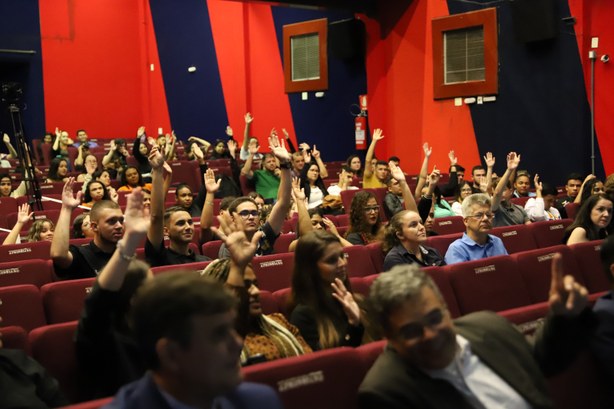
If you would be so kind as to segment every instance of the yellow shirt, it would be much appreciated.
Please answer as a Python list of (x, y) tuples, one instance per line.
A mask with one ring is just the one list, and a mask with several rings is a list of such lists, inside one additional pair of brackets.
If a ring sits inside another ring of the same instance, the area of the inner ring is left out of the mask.
[(387, 187), (385, 183), (381, 182), (376, 178), (375, 173), (372, 173), (371, 176), (364, 176), (363, 179), (363, 183), (362, 187), (366, 189), (367, 188), (383, 188)]

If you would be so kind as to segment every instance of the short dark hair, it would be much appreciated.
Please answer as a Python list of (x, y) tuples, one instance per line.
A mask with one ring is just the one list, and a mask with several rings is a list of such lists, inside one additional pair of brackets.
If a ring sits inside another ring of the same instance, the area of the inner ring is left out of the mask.
[(94, 203), (91, 209), (90, 214), (90, 221), (98, 222), (100, 216), (100, 212), (106, 209), (122, 209), (119, 205), (111, 200), (101, 200)]
[(222, 210), (228, 210), (228, 209), (233, 201), (236, 199), (236, 196), (228, 196), (221, 199), (219, 209)]
[(388, 160), (389, 163), (391, 161), (398, 162), (400, 163), (400, 158), (397, 156), (391, 156)]
[(376, 166), (379, 166), (380, 165), (388, 167), (389, 166), (387, 162), (385, 161), (379, 160), (376, 162)]
[(156, 350), (156, 345), (159, 339), (168, 338), (178, 342), (180, 346), (186, 347), (190, 346), (192, 335), (192, 318), (196, 315), (211, 315), (225, 313), (236, 308), (237, 300), (221, 283), (212, 279), (202, 278), (195, 271), (179, 271), (160, 275), (144, 283), (135, 296), (130, 316), (135, 339), (138, 347), (142, 352), (145, 363), (149, 369), (158, 369), (160, 364)]
[(83, 132), (88, 133), (83, 129), (78, 129), (76, 132), (77, 136), (80, 132)]
[(485, 166), (479, 165), (477, 165), (472, 168), (472, 175), (474, 174), (476, 170), (487, 170), (483, 167)]
[(542, 183), (542, 196), (550, 195), (557, 196), (558, 194), (557, 188), (554, 186), (547, 183)]
[[(463, 173), (465, 172), (465, 168), (462, 166), (458, 164), (454, 165), (456, 167), (456, 171), (457, 173), (459, 172), (463, 172)], [(451, 170), (452, 166), (449, 167), (449, 172), (451, 172)]]
[(179, 191), (180, 190), (186, 188), (187, 188), (191, 191), (189, 192), (193, 192), (192, 188), (186, 183), (181, 183), (176, 186), (175, 196), (178, 197)]
[(566, 179), (566, 185), (569, 181), (570, 180), (578, 180), (582, 181), (583, 180), (583, 176), (580, 173), (574, 172), (568, 175)]
[(245, 196), (241, 196), (232, 201), (229, 206), (228, 210), (231, 214), (236, 212), (239, 205), (243, 203), (248, 202), (252, 203), (257, 207), (258, 207), (257, 202), (256, 204), (255, 200), (250, 197)]
[(185, 212), (189, 214), (189, 213), (184, 207), (180, 206), (172, 206), (165, 210), (164, 216), (163, 217), (163, 221), (165, 225), (167, 224), (170, 219), (171, 215), (175, 213), (181, 211)]
[(611, 267), (614, 262), (614, 235), (610, 235), (603, 241), (601, 247), (600, 252), (600, 256), (603, 268), (603, 270), (611, 284), (614, 283), (614, 277), (612, 276)]

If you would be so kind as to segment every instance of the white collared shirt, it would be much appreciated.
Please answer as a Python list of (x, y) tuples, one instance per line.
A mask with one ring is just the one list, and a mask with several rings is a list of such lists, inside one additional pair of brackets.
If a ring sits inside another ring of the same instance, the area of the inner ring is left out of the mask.
[(458, 334), (456, 335), (457, 349), (456, 356), (451, 364), (446, 368), (439, 370), (423, 371), (433, 378), (445, 380), (452, 384), (466, 399), (475, 409), (530, 409), (529, 405), (523, 397), (504, 380), (485, 364), (472, 351), (468, 340)]

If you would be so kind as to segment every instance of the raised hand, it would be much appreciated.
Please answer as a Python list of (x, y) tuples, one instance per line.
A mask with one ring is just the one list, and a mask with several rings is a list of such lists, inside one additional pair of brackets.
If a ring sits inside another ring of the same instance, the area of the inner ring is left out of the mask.
[(260, 146), (256, 146), (255, 144), (252, 144), (248, 145), (248, 151), (250, 155), (255, 155), (258, 151), (260, 148)]
[(221, 182), (220, 178), (217, 182), (215, 179), (215, 174), (213, 170), (211, 169), (207, 169), (204, 176), (204, 182), (206, 190), (209, 193), (214, 193), (218, 191), (220, 187)]
[(219, 228), (212, 227), (212, 231), (217, 234), (229, 250), (231, 258), (236, 265), (244, 267), (251, 261), (258, 247), (258, 243), (263, 234), (261, 231), (257, 231), (250, 242), (247, 238), (244, 231), (244, 224), (242, 218), (235, 212), (231, 218), (227, 213), (218, 217), (220, 224)]
[(153, 145), (151, 149), (148, 159), (152, 169), (158, 169), (163, 166), (165, 162), (163, 156), (160, 152), (157, 146)]
[(487, 152), (485, 156), (484, 155), (484, 160), (488, 168), (490, 168), (494, 167), (495, 163), (495, 158), (492, 153), (493, 152)]
[(235, 158), (236, 151), (238, 147), (237, 143), (235, 140), (231, 139), (227, 142), (228, 151), (230, 155), (234, 158)]
[(454, 150), (451, 150), (448, 155), (450, 162), (450, 166), (454, 166), (457, 164), (458, 160), (455, 154)]
[(290, 137), (289, 134), (285, 128), (282, 128), (282, 133), (284, 134), (284, 138), (287, 139), (291, 138)]
[(306, 198), (306, 194), (305, 196), (304, 190), (301, 186), (300, 178), (296, 177), (292, 177), (292, 194), (294, 198), (296, 201), (300, 200), (304, 201)]
[(227, 126), (225, 131), (226, 135), (230, 137), (231, 138), (232, 138), (234, 134), (232, 128), (229, 126)]
[(563, 276), (562, 256), (557, 252), (552, 259), (551, 276), (551, 285), (549, 295), (549, 305), (552, 311), (555, 315), (576, 316), (580, 314), (584, 308), (588, 306), (588, 293), (587, 289), (575, 281), (573, 276), (569, 275)]
[(145, 128), (146, 127), (142, 126), (138, 128), (137, 133), (137, 137), (142, 137), (145, 133)]
[(276, 158), (283, 162), (289, 162), (291, 159), (290, 153), (286, 150), (284, 140), (280, 140), (277, 135), (275, 129), (273, 129), (269, 137), (269, 146), (272, 152)]
[(304, 142), (300, 144), (299, 145), (300, 150), (305, 151), (309, 151), (310, 149), (310, 145)]
[(534, 184), (536, 191), (537, 192), (541, 192), (543, 189), (542, 183), (539, 180), (539, 175), (537, 174), (535, 174), (534, 179)]
[(69, 177), (63, 188), (62, 195), (62, 205), (72, 210), (81, 204), (81, 200), (83, 193), (80, 189), (74, 196), (73, 189), (75, 182), (75, 177)]
[(311, 152), (311, 154), (315, 159), (319, 159), (321, 154), (319, 150), (317, 150), (315, 143)]
[[(92, 175), (96, 170), (96, 165), (90, 162), (87, 162), (85, 165), (86, 173), (90, 175)], [(80, 147), (82, 146), (84, 145), (80, 145)]]
[(361, 315), (360, 309), (353, 296), (351, 292), (348, 291), (343, 283), (339, 278), (335, 278), (334, 282), (331, 285), (333, 289), (332, 295), (341, 305), (348, 319), (349, 325), (355, 326), (359, 324)]
[(517, 168), (520, 162), (520, 155), (515, 153), (516, 152), (510, 152), (507, 156), (507, 168), (510, 170), (518, 169)]
[(198, 144), (192, 144), (192, 151), (195, 157), (200, 160), (204, 159), (204, 154), (202, 150)]
[(378, 141), (383, 139), (384, 137), (382, 129), (377, 128), (377, 129), (374, 130), (372, 138), (373, 141)]
[(430, 148), (428, 143), (424, 143), (423, 145), (423, 149), (424, 153), (427, 158), (431, 156), (432, 152), (432, 148), (431, 146)]
[(124, 214), (124, 227), (126, 235), (133, 233), (141, 235), (145, 235), (150, 227), (150, 217), (148, 213), (144, 208), (143, 201), (144, 196), (140, 187), (136, 187), (127, 197), (127, 202)]
[(115, 140), (111, 140), (110, 145), (110, 149), (111, 151), (115, 151), (117, 148), (117, 144), (116, 146)]
[(438, 184), (441, 177), (441, 175), (440, 170), (438, 170), (434, 165), (433, 170), (429, 176), (429, 186)]
[(393, 161), (391, 161), (387, 164), (389, 165), (390, 173), (391, 177), (398, 181), (400, 183), (402, 182), (400, 181), (405, 181), (405, 176), (403, 172), (400, 167), (396, 165)]
[(34, 213), (30, 212), (30, 208), (29, 204), (25, 203), (23, 205), (19, 206), (18, 210), (17, 219), (17, 223), (24, 224), (28, 222), (31, 218)]
[(245, 115), (245, 123), (247, 124), (251, 124), (254, 118), (250, 115), (252, 114), (248, 112)]
[(326, 226), (326, 230), (330, 232), (332, 234), (339, 237), (340, 235), (334, 223), (329, 219), (323, 216), (322, 221)]
[(584, 184), (582, 185), (586, 184), (589, 180), (594, 179), (597, 177), (593, 174), (589, 174), (589, 176), (588, 174), (582, 184)]
[(3, 136), (3, 142), (6, 144), (10, 143), (10, 139), (8, 134), (4, 133)]

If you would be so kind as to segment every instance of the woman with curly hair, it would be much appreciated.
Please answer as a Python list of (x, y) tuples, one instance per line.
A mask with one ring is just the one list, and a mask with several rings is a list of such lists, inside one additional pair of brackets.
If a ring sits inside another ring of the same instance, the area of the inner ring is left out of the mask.
[(607, 229), (612, 219), (613, 203), (609, 197), (603, 194), (597, 194), (589, 197), (579, 209), (574, 222), (567, 228), (564, 238), (564, 242), (569, 245), (577, 243), (603, 239), (608, 235)]
[(346, 270), (347, 262), (343, 248), (338, 238), (326, 231), (316, 230), (308, 233), (299, 239), (295, 252), (295, 263), (292, 278), (292, 302), (295, 307), (291, 315), (290, 322), (295, 325), (313, 350), (332, 348), (340, 346), (359, 346), (363, 341), (364, 329), (363, 320), (366, 315), (359, 306), (361, 298), (352, 294), (349, 279)]
[(231, 258), (213, 260), (202, 272), (200, 276), (213, 278), (224, 283), (237, 293), (240, 303), (238, 310), (237, 328), (244, 338), (244, 343), (241, 355), (241, 361), (242, 365), (250, 364), (260, 356), (264, 356), (267, 361), (282, 358), (301, 355), (312, 351), (300, 334), (298, 329), (287, 321), (283, 314), (277, 313), (267, 315), (263, 313), (259, 297), (260, 292), (256, 276), (250, 264), (245, 267), (243, 275), (243, 286), (233, 286), (227, 282), (231, 273)]
[(382, 241), (383, 237), (383, 228), (380, 217), (380, 207), (375, 196), (371, 192), (365, 191), (361, 191), (356, 194), (352, 200), (350, 212), (350, 226), (346, 238), (349, 242), (355, 245), (365, 245), (377, 241)]
[(410, 210), (405, 210), (396, 214), (390, 221), (385, 231), (384, 251), (387, 252), (384, 262), (383, 270), (388, 271), (396, 265), (417, 263), (421, 266), (441, 266), (446, 264), (442, 256), (434, 249), (423, 245), (426, 241), (427, 237), (426, 230), (418, 213)]

